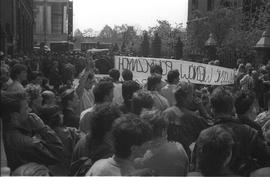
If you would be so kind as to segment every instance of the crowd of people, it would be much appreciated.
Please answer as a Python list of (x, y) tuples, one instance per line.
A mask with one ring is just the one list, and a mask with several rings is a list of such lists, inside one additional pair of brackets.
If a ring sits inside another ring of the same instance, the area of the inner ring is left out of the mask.
[[(28, 176), (64, 176), (68, 175), (73, 176), (251, 176), (270, 175), (270, 62), (257, 68), (248, 63), (244, 64), (240, 59), (237, 65), (234, 85), (220, 86), (195, 85), (189, 82), (184, 82), (179, 79), (179, 70), (169, 70), (166, 81), (162, 80), (163, 69), (158, 65), (152, 65), (146, 86), (135, 82), (131, 70), (125, 70), (121, 73), (115, 69), (110, 69), (108, 77), (96, 78), (98, 71), (95, 67), (93, 56), (79, 53), (70, 54), (54, 54), (35, 56), (31, 59), (27, 57), (18, 57), (12, 60), (9, 56), (1, 58), (1, 175)], [(73, 81), (78, 78), (78, 82)]]

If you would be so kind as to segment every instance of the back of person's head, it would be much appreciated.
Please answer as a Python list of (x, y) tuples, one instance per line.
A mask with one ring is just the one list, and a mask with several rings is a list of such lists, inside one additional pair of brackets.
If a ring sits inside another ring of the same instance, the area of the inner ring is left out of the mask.
[(75, 90), (71, 89), (66, 89), (65, 91), (61, 93), (61, 99), (63, 108), (66, 108), (68, 105), (69, 101), (72, 101), (74, 99), (76, 92), (75, 94)]
[(0, 114), (3, 121), (4, 122), (8, 122), (10, 121), (10, 117), (9, 116), (13, 113), (20, 113), (21, 108), (22, 104), (22, 101), (27, 101), (27, 94), (23, 92), (19, 92), (21, 93), (1, 93), (1, 103), (0, 101), (1, 106), (1, 110)]
[(42, 105), (47, 104), (51, 104), (54, 100), (52, 99), (55, 99), (55, 95), (54, 92), (47, 90), (46, 90), (41, 93), (42, 99)]
[(102, 103), (106, 101), (106, 99), (113, 91), (114, 86), (112, 81), (106, 81), (102, 80), (94, 87), (93, 92), (95, 99), (95, 103)]
[(30, 163), (25, 164), (19, 167), (12, 172), (12, 176), (50, 176), (50, 171), (46, 166), (38, 164), (34, 162), (30, 162)]
[(41, 108), (40, 113), (40, 117), (46, 125), (47, 125), (52, 128), (58, 127), (62, 126), (62, 112), (59, 106), (55, 105), (53, 106), (45, 106)]
[(150, 70), (150, 74), (157, 74), (162, 75), (163, 71), (162, 67), (160, 65), (154, 64), (156, 65), (151, 66)]
[(126, 101), (130, 100), (129, 101), (132, 99), (133, 93), (140, 89), (140, 85), (137, 82), (130, 80), (126, 81), (124, 81), (122, 85), (122, 95), (124, 100)]
[(21, 64), (15, 64), (11, 69), (10, 76), (12, 80), (16, 80), (18, 75), (22, 73), (24, 70), (26, 72), (27, 71), (27, 67), (25, 65)]
[(148, 122), (151, 126), (153, 130), (153, 136), (155, 137), (159, 137), (163, 136), (163, 133), (166, 132), (168, 124), (168, 121), (163, 117), (162, 113), (158, 110), (152, 110), (148, 111), (144, 111), (142, 112), (140, 117)]
[[(30, 105), (32, 105), (32, 103), (35, 103), (33, 101), (41, 97), (41, 90), (40, 88), (33, 85), (28, 85), (25, 90), (28, 95)], [(41, 101), (43, 100), (40, 100), (40, 103), (37, 103), (41, 105)]]
[(42, 73), (37, 71), (33, 71), (31, 74), (31, 81), (34, 81), (38, 78), (40, 78), (40, 83), (42, 81), (42, 77), (43, 77)]
[(126, 114), (116, 120), (115, 120), (112, 131), (113, 137), (113, 141), (115, 153), (116, 156), (124, 159), (129, 158), (132, 152), (132, 146), (140, 146), (144, 143), (151, 139), (152, 135), (152, 130), (151, 126), (147, 122), (133, 114)]
[(249, 111), (250, 109), (253, 105), (255, 100), (255, 95), (251, 92), (245, 91), (241, 91), (236, 94), (235, 103), (235, 108), (236, 112), (238, 115), (242, 115), (246, 113), (247, 113), (248, 109)]
[(178, 82), (179, 78), (179, 71), (177, 70), (171, 70), (170, 72), (169, 70), (167, 77), (167, 81), (169, 84), (173, 84), (177, 79)]
[(119, 81), (120, 75), (120, 74), (119, 70), (115, 69), (111, 69), (110, 71), (109, 69), (109, 75), (112, 79), (113, 77), (113, 80), (114, 82)]
[(147, 88), (149, 91), (153, 91), (156, 90), (157, 85), (161, 83), (161, 76), (159, 75), (154, 74), (154, 75), (149, 76), (147, 80)]
[(101, 142), (106, 134), (108, 132), (111, 130), (114, 120), (120, 117), (120, 110), (114, 105), (110, 103), (105, 103), (96, 106), (92, 117), (90, 127), (91, 125), (91, 138), (96, 142)]
[(186, 82), (180, 82), (177, 86), (174, 94), (175, 98), (176, 101), (178, 105), (181, 105), (187, 101), (191, 101), (193, 100), (188, 100), (189, 98), (189, 96), (193, 96), (194, 92), (194, 85), (192, 83)]
[(153, 105), (154, 105), (154, 101), (152, 96), (150, 92), (148, 91), (142, 90), (136, 91), (133, 95), (131, 102), (132, 112), (135, 114), (140, 115), (142, 110), (145, 109), (152, 109)]
[(202, 131), (199, 136), (196, 143), (197, 146), (196, 155), (198, 159), (198, 165), (201, 172), (204, 176), (216, 176), (221, 175), (221, 171), (230, 163), (232, 152), (233, 147), (234, 143), (232, 135), (224, 129), (218, 126), (213, 126), (215, 127), (212, 127)]
[(233, 113), (234, 103), (232, 93), (223, 87), (221, 86), (217, 88), (212, 92), (210, 100), (211, 104), (212, 107), (215, 114), (221, 114), (232, 115)]
[(133, 80), (133, 75), (132, 71), (128, 70), (129, 69), (124, 69), (122, 73), (122, 77), (124, 81), (128, 81)]

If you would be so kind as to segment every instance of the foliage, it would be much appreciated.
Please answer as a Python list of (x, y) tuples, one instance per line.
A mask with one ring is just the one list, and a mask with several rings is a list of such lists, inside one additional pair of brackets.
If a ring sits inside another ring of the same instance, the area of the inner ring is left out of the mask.
[(181, 42), (181, 38), (179, 36), (176, 44), (174, 47), (174, 51), (175, 49), (174, 54), (174, 58), (177, 59), (181, 59), (183, 56), (183, 45), (184, 47), (182, 40)]
[(162, 57), (161, 56), (161, 45), (162, 41), (161, 43), (161, 38), (160, 38), (158, 33), (155, 33), (155, 36), (152, 42), (152, 56), (156, 58)]
[(143, 35), (143, 40), (141, 44), (141, 55), (145, 57), (148, 57), (149, 55), (150, 48), (149, 39), (147, 31), (145, 31)]

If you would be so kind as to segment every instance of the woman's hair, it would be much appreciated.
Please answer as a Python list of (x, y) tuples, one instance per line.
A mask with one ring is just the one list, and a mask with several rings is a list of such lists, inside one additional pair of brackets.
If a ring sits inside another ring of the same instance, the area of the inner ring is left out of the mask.
[(131, 102), (131, 108), (133, 113), (137, 115), (140, 115), (143, 108), (149, 109), (153, 109), (152, 108), (154, 104), (154, 101), (152, 96), (150, 92), (145, 90), (138, 90), (138, 91), (134, 93)]

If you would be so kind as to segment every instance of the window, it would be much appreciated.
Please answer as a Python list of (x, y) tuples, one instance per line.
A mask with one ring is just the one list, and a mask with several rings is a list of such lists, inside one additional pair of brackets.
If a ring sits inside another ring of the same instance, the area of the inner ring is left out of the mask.
[(52, 33), (55, 34), (62, 34), (63, 30), (63, 9), (62, 5), (57, 3), (58, 4), (53, 4), (52, 7), (52, 13), (51, 17), (52, 27)]
[(214, 6), (214, 0), (207, 0), (207, 11), (209, 11), (213, 10)]
[(193, 10), (198, 9), (198, 0), (192, 0), (192, 8)]

